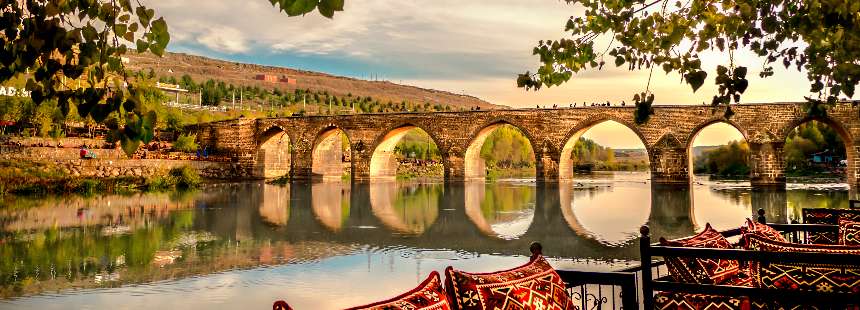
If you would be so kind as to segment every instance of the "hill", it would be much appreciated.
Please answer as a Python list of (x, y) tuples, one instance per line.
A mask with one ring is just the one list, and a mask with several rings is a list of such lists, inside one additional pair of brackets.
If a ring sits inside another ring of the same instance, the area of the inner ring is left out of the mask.
[(691, 152), (694, 157), (699, 157), (703, 155), (705, 153), (713, 151), (721, 147), (719, 146), (721, 145), (716, 145), (714, 146), (696, 146), (692, 148), (692, 152)]
[[(244, 86), (255, 86), (271, 90), (276, 88), (282, 91), (292, 91), (296, 89), (308, 89), (319, 92), (324, 91), (340, 97), (348, 95), (366, 97), (370, 96), (382, 102), (390, 101), (395, 103), (406, 102), (422, 104), (426, 103), (448, 105), (455, 109), (469, 109), (476, 106), (485, 109), (503, 108), (475, 97), (442, 91), (392, 83), (388, 81), (371, 81), (295, 69), (233, 62), (179, 53), (167, 53), (161, 58), (148, 53), (140, 54), (128, 53), (129, 63), (125, 65), (128, 69), (146, 71), (153, 69), (158, 76), (172, 76), (178, 78), (185, 74), (190, 75), (196, 82), (211, 79)], [(268, 82), (255, 79), (259, 75), (267, 75), (278, 78), (283, 77), (294, 79), (296, 83), (276, 82)]]

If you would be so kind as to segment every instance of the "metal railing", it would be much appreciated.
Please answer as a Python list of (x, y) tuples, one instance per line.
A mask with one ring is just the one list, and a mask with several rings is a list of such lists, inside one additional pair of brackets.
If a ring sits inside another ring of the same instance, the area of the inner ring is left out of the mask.
[(558, 273), (566, 283), (568, 295), (579, 309), (586, 310), (617, 309), (639, 309), (638, 303), (637, 282), (636, 274), (629, 272), (597, 272), (566, 270), (557, 270)]

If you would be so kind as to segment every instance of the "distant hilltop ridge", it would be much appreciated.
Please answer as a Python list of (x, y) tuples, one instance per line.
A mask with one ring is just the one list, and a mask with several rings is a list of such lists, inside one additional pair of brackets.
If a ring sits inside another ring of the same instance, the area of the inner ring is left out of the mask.
[[(148, 53), (140, 54), (130, 53), (126, 55), (129, 61), (126, 65), (129, 69), (148, 71), (151, 67), (158, 76), (173, 76), (178, 78), (185, 74), (189, 75), (198, 83), (211, 79), (239, 85), (257, 86), (267, 89), (278, 88), (282, 90), (307, 89), (319, 91), (326, 91), (339, 97), (348, 95), (365, 97), (369, 96), (384, 103), (390, 101), (396, 103), (402, 102), (440, 104), (467, 110), (476, 107), (484, 109), (497, 109), (509, 107), (492, 104), (476, 97), (443, 91), (393, 83), (389, 81), (371, 81), (332, 75), (324, 73), (288, 68), (234, 62), (180, 53), (167, 53), (161, 58)], [(289, 82), (269, 79), (258, 79), (263, 75), (289, 78)]]

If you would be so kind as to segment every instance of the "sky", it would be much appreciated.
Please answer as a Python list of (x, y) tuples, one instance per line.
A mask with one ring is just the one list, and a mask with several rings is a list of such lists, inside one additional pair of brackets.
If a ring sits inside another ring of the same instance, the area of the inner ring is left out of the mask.
[[(473, 95), (492, 103), (514, 107), (557, 104), (565, 106), (572, 102), (630, 102), (633, 94), (645, 90), (649, 71), (629, 71), (609, 65), (600, 71), (589, 71), (575, 75), (571, 81), (559, 87), (528, 91), (516, 87), (516, 76), (528, 70), (535, 71), (540, 60), (531, 53), (538, 40), (565, 38), (564, 25), (570, 16), (581, 15), (582, 9), (558, 0), (437, 0), (431, 1), (347, 0), (344, 12), (336, 12), (334, 19), (327, 19), (315, 13), (302, 17), (288, 17), (264, 0), (209, 0), (205, 1), (150, 0), (144, 2), (167, 20), (172, 38), (168, 50), (234, 61), (296, 68), (366, 79), (372, 76), (398, 83)], [(748, 51), (735, 54), (735, 64), (749, 66), (750, 87), (743, 96), (743, 102), (802, 101), (808, 94), (809, 85), (804, 73), (775, 66), (776, 76), (765, 79), (757, 78), (763, 64)], [(675, 74), (665, 75), (662, 70), (654, 70), (650, 88), (655, 94), (655, 104), (699, 104), (710, 99), (717, 91), (712, 77), (695, 93)], [(603, 123), (585, 134), (601, 144), (617, 148), (633, 148), (643, 144), (632, 132), (618, 124)], [(715, 145), (738, 139), (739, 133), (729, 126), (718, 126), (719, 130), (698, 136), (696, 145)], [(703, 55), (703, 68), (707, 70), (728, 62), (728, 55), (715, 52)]]

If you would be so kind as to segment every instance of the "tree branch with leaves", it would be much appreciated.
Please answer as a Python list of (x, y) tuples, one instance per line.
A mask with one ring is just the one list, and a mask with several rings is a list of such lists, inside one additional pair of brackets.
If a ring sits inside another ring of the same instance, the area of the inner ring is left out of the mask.
[[(826, 106), (834, 104), (841, 95), (853, 98), (860, 72), (860, 0), (689, 0), (683, 1), (655, 0), (565, 0), (569, 3), (584, 7), (584, 16), (571, 17), (564, 28), (572, 37), (555, 40), (540, 41), (534, 49), (542, 64), (535, 73), (529, 72), (519, 75), (517, 82), (519, 87), (536, 90), (563, 84), (580, 71), (591, 69), (601, 70), (609, 57), (616, 67), (624, 66), (629, 70), (653, 70), (654, 66), (668, 73), (677, 72), (695, 93), (704, 83), (710, 74), (702, 68), (700, 54), (712, 51), (727, 53), (730, 60), (711, 72), (718, 90), (711, 102), (713, 106), (726, 105), (727, 118), (732, 115), (730, 103), (740, 103), (742, 95), (748, 87), (747, 67), (734, 64), (734, 51), (749, 50), (763, 60), (764, 66), (759, 74), (761, 78), (772, 76), (774, 63), (806, 73), (813, 96), (807, 97), (811, 114), (824, 113)], [(637, 121), (645, 122), (650, 114), (654, 95), (647, 87), (644, 92), (635, 95)], [(596, 39), (607, 36), (611, 42), (604, 48), (596, 49)]]
[[(116, 141), (120, 141), (123, 149), (130, 156), (141, 143), (148, 143), (153, 137), (156, 114), (145, 109), (138, 91), (124, 68), (122, 58), (131, 47), (140, 53), (148, 52), (162, 56), (170, 40), (167, 22), (152, 9), (145, 6), (138, 0), (49, 0), (9, 0), (0, 5), (0, 64), (0, 84), (25, 75), (32, 100), (37, 104), (56, 101), (65, 116), (69, 114), (73, 105), (82, 118), (89, 117), (111, 129)], [(269, 0), (272, 4), (290, 16), (304, 15), (316, 9), (324, 16), (331, 18), (335, 12), (343, 10), (344, 0)]]

